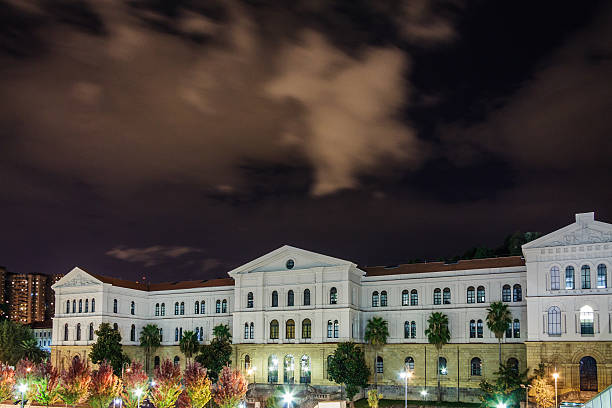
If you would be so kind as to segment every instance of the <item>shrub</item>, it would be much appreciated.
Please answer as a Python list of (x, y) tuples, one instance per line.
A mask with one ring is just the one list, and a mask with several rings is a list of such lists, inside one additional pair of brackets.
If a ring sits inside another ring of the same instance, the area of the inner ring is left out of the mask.
[(383, 395), (379, 393), (376, 389), (373, 389), (368, 391), (367, 396), (367, 401), (370, 408), (378, 408), (379, 402), (379, 400), (383, 398)]
[(141, 400), (146, 398), (148, 389), (148, 376), (144, 370), (142, 364), (138, 362), (132, 362), (130, 366), (124, 371), (122, 378), (124, 387), (122, 394), (123, 406), (126, 408), (136, 408), (138, 403), (138, 396), (134, 394), (134, 390), (138, 389), (142, 391)]
[(160, 366), (155, 369), (155, 375), (154, 379), (156, 383), (152, 390), (150, 401), (157, 408), (170, 408), (174, 407), (182, 391), (180, 367), (173, 364), (170, 360), (165, 359)]
[[(34, 363), (26, 358), (24, 358), (18, 362), (15, 368), (15, 378), (16, 384), (24, 384), (27, 386), (27, 390), (25, 394), (25, 399), (30, 399), (34, 396), (36, 391), (34, 385), (35, 370), (36, 366)], [(18, 395), (18, 398), (21, 398), (21, 395)]]
[(190, 403), (193, 408), (202, 408), (211, 400), (211, 390), (212, 384), (207, 375), (207, 368), (202, 367), (199, 363), (196, 362), (187, 364), (184, 374), (184, 381), (185, 387)]
[(86, 401), (87, 399), (89, 386), (91, 381), (91, 371), (87, 363), (81, 360), (79, 356), (75, 356), (72, 360), (70, 367), (66, 370), (62, 371), (59, 390), (58, 392), (63, 401), (68, 405), (73, 407)]
[(0, 402), (11, 399), (16, 381), (15, 380), (15, 372), (13, 368), (4, 363), (0, 363)]
[(121, 380), (113, 372), (113, 367), (108, 362), (104, 361), (99, 367), (99, 369), (93, 372), (92, 379), (89, 389), (89, 403), (95, 408), (107, 408), (110, 404), (114, 397), (118, 396), (121, 392), (122, 386)]
[(47, 407), (59, 401), (59, 384), (60, 376), (58, 370), (52, 366), (51, 361), (46, 361), (36, 366), (33, 383), (35, 391), (33, 398), (39, 404)]
[(219, 374), (219, 379), (214, 391), (214, 400), (220, 408), (234, 408), (240, 402), (247, 392), (247, 383), (242, 373), (238, 370), (232, 370), (229, 366), (225, 365)]

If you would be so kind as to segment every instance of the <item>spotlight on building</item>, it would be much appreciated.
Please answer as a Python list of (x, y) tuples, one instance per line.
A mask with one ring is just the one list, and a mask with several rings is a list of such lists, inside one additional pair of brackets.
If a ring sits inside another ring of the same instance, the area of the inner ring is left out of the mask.
[(420, 392), (421, 396), (426, 397), (428, 394), (429, 393), (425, 390), (423, 390)]
[(290, 392), (286, 392), (283, 396), (283, 403), (286, 404), (287, 407), (291, 407), (294, 399), (293, 394)]

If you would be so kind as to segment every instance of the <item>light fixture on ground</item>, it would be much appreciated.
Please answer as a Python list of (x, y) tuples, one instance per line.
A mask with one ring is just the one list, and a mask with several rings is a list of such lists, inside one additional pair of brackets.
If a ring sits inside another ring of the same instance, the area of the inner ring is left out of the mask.
[(26, 383), (23, 383), (18, 386), (18, 391), (21, 395), (21, 400), (20, 402), (21, 408), (24, 408), (25, 402), (25, 394), (27, 391), (28, 387)]
[(412, 376), (412, 372), (408, 371), (409, 370), (406, 366), (404, 370), (400, 372), (400, 378), (404, 379), (405, 387), (405, 408), (407, 408), (407, 397), (408, 385), (408, 381), (411, 377)]
[(283, 396), (283, 403), (287, 405), (286, 406), (287, 408), (291, 408), (292, 406), (293, 400), (294, 398), (292, 393), (290, 392), (286, 392)]
[(137, 408), (140, 408), (140, 400), (143, 393), (142, 389), (138, 388), (134, 390), (134, 394), (136, 395), (138, 400), (137, 401)]
[(504, 402), (499, 402), (496, 407), (497, 408), (507, 408), (507, 404), (503, 403)]
[(555, 407), (558, 407), (558, 393), (557, 382), (559, 377), (559, 373), (558, 372), (554, 372), (552, 375), (554, 379), (555, 383)]
[(121, 398), (115, 398), (113, 401), (114, 408), (116, 408), (119, 403), (120, 408), (122, 403), (122, 402)]

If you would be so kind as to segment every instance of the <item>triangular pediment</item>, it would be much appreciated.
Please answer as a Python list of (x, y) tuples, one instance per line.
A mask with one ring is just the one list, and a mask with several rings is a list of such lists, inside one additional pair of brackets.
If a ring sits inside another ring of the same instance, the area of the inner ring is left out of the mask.
[[(244, 274), (256, 272), (268, 272), (279, 271), (300, 270), (321, 267), (348, 266), (357, 266), (349, 261), (286, 245), (277, 249), (251, 261), (229, 272), (230, 277), (236, 274)], [(288, 261), (292, 261), (292, 268), (288, 267)]]
[(79, 287), (96, 285), (100, 285), (103, 283), (101, 281), (80, 268), (75, 267), (67, 274), (52, 286), (53, 289), (68, 287)]
[(586, 244), (608, 243), (612, 243), (612, 224), (610, 224), (594, 220), (594, 213), (585, 213), (581, 214), (576, 214), (576, 222), (528, 243), (522, 246), (523, 249), (527, 249), (560, 246), (566, 246)]

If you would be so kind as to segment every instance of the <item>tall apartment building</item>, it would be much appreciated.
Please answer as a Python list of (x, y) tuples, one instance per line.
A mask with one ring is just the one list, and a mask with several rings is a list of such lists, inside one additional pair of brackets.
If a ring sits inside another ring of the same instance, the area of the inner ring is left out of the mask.
[(6, 295), (6, 281), (7, 271), (5, 267), (0, 266), (0, 320), (3, 319), (8, 318), (8, 301)]
[(9, 318), (14, 321), (26, 324), (37, 322), (41, 322), (53, 318), (55, 309), (55, 297), (54, 292), (51, 286), (61, 279), (62, 275), (28, 274), (23, 274), (7, 272), (5, 268), (0, 268), (0, 299), (4, 299), (2, 303), (7, 306), (3, 309)]
[(53, 274), (47, 276), (47, 280), (45, 288), (45, 320), (49, 320), (54, 317), (55, 307), (55, 293), (51, 286), (55, 284), (65, 275), (61, 274)]

